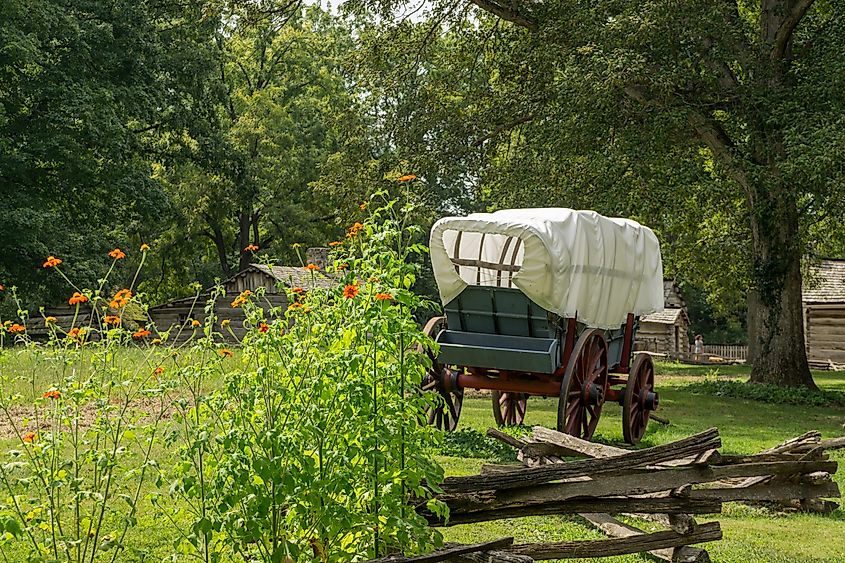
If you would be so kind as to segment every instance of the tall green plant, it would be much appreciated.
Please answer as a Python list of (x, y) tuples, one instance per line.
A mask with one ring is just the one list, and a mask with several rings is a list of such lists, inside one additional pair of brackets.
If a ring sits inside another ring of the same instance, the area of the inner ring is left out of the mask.
[[(426, 250), (414, 241), (419, 232), (406, 220), (415, 211), (390, 201), (350, 228), (344, 241), (336, 242), (327, 274), (337, 283), (330, 289), (288, 287), (289, 307), (265, 312), (258, 304), (263, 295), (241, 294), (232, 304), (244, 308), (249, 329), (243, 341), (243, 368), (227, 376), (224, 387), (185, 409), (180, 437), (183, 444), (171, 491), (186, 501), (185, 514), (169, 513), (175, 523), (189, 514), (193, 524), (181, 547), (206, 562), (231, 557), (252, 561), (348, 561), (357, 557), (377, 556), (393, 550), (422, 551), (441, 539), (410, 506), (421, 501), (437, 511), (442, 508), (429, 498), (444, 474), (429, 454), (439, 437), (421, 418), (429, 398), (416, 391), (430, 361), (418, 351), (433, 345), (414, 321), (412, 313), (425, 303), (411, 291), (417, 271), (409, 258)], [(304, 265), (316, 276), (317, 265)]]
[[(126, 552), (139, 556), (139, 551), (125, 540), (136, 523), (144, 500), (144, 487), (157, 480), (160, 473), (155, 458), (172, 390), (164, 366), (170, 353), (153, 345), (147, 328), (128, 329), (127, 307), (137, 299), (127, 287), (116, 297), (105, 291), (108, 275), (96, 289), (77, 288), (59, 267), (62, 261), (51, 256), (43, 266), (56, 270), (75, 291), (68, 301), (76, 307), (69, 325), (49, 316), (31, 320), (10, 288), (18, 307), (18, 322), (6, 321), (0, 331), (0, 359), (2, 367), (0, 402), (0, 426), (13, 440), (0, 459), (0, 552), (4, 561), (100, 562), (115, 561)], [(31, 359), (26, 373), (16, 373), (10, 366), (17, 355)], [(28, 333), (43, 321), (48, 341), (41, 343), (33, 341)], [(117, 249), (111, 251), (112, 267), (126, 255)], [(80, 314), (83, 305), (91, 314)]]

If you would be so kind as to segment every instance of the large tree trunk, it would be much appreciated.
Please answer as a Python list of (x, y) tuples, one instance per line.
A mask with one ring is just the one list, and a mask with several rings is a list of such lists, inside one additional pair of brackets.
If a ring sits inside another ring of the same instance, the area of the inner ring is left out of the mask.
[(751, 382), (775, 384), (781, 386), (800, 386), (816, 388), (809, 369), (806, 354), (803, 321), (801, 263), (801, 247), (799, 239), (797, 202), (791, 191), (781, 186), (771, 186), (755, 190), (751, 216), (751, 227), (754, 252), (753, 290), (749, 294), (750, 321), (755, 325), (748, 330), (755, 342), (749, 342), (749, 349), (754, 351)]

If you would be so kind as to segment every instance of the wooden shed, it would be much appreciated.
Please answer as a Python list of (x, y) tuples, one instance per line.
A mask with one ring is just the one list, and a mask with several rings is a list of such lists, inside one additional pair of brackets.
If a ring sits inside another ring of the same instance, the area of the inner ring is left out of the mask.
[(833, 260), (829, 259), (811, 267), (805, 279), (802, 299), (803, 303), (805, 330), (805, 338), (808, 360), (813, 369), (842, 369), (845, 365), (845, 260)]
[[(244, 325), (245, 317), (242, 308), (233, 308), (231, 302), (246, 289), (255, 292), (263, 287), (264, 294), (259, 303), (265, 311), (278, 307), (286, 308), (288, 304), (285, 288), (301, 287), (306, 290), (319, 287), (326, 288), (333, 287), (336, 283), (333, 279), (318, 272), (313, 273), (300, 266), (270, 266), (263, 264), (252, 264), (236, 275), (222, 282), (226, 295), (215, 299), (214, 310), (220, 321), (230, 320), (229, 328), (237, 339), (242, 339), (247, 329)], [(207, 292), (198, 297), (182, 298), (149, 309), (150, 318), (160, 333), (170, 330), (170, 342), (179, 343), (189, 339), (193, 331), (190, 326), (192, 319), (202, 320), (205, 315), (204, 311), (211, 294)], [(325, 258), (327, 254), (321, 249), (308, 249), (308, 262), (316, 264), (325, 269)], [(217, 325), (216, 330), (231, 339), (230, 332)]]
[(635, 340), (635, 350), (665, 354), (670, 357), (681, 357), (689, 350), (689, 320), (685, 304), (680, 290), (673, 280), (664, 280), (664, 310), (640, 318)]

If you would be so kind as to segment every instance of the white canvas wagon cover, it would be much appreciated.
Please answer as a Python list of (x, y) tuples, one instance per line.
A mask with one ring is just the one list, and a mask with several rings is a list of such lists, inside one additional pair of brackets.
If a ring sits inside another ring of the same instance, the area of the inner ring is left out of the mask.
[(578, 211), (564, 208), (507, 209), (491, 213), (477, 213), (464, 217), (447, 217), (438, 221), (432, 229), (430, 245), (433, 270), (443, 304), (447, 304), (459, 295), (468, 284), (517, 288), (538, 305), (563, 317), (574, 317), (592, 327), (607, 329), (621, 327), (629, 313), (643, 316), (663, 309), (663, 273), (659, 242), (651, 229), (629, 219), (607, 218), (593, 211)]

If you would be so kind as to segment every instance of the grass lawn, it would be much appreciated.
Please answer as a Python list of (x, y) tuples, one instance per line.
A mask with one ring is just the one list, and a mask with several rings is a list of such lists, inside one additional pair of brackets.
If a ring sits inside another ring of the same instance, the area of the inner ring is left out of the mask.
[[(671, 441), (714, 426), (720, 429), (725, 453), (753, 453), (811, 429), (819, 429), (825, 438), (844, 435), (845, 407), (813, 407), (765, 403), (722, 396), (698, 394), (684, 387), (696, 381), (747, 378), (747, 368), (743, 366), (725, 366), (715, 373), (708, 367), (673, 364), (658, 364), (658, 390), (661, 396), (660, 414), (672, 423), (667, 427), (652, 422), (643, 442), (644, 447)], [(830, 515), (785, 514), (729, 503), (723, 514), (700, 518), (701, 521), (718, 520), (722, 525), (724, 540), (706, 545), (714, 561), (735, 562), (786, 562), (845, 561), (845, 511), (841, 508)], [(557, 540), (598, 539), (605, 536), (580, 523), (576, 517), (537, 517), (460, 526), (443, 529), (447, 541), (473, 542), (513, 535), (518, 542)], [(161, 561), (169, 557), (176, 532), (146, 504), (141, 510), (138, 526), (128, 532), (127, 544), (146, 554), (122, 552), (116, 561)], [(459, 427), (484, 432), (493, 422), (489, 396), (466, 399)], [(605, 407), (595, 439), (606, 443), (622, 443), (620, 407), (609, 403)], [(555, 427), (557, 400), (532, 398), (529, 402), (526, 424)], [(477, 458), (469, 451), (459, 457), (437, 456), (449, 475), (476, 473), (483, 462), (501, 462), (495, 458)], [(48, 356), (33, 358), (24, 353), (7, 357), (2, 367), (6, 375), (36, 373), (53, 359)], [(825, 390), (845, 392), (845, 373), (816, 372), (815, 380)], [(3, 390), (36, 396), (51, 383), (40, 378), (35, 387), (23, 384)], [(155, 456), (164, 467), (173, 462), (173, 453), (162, 448)], [(648, 557), (633, 555), (600, 561), (649, 561)], [(6, 551), (8, 561), (24, 561), (22, 552)], [(845, 491), (845, 468), (835, 478)], [(845, 464), (845, 452), (833, 452), (832, 458)], [(7, 449), (15, 443), (5, 435), (0, 444)], [(140, 361), (128, 352), (125, 362)], [(647, 529), (657, 529), (649, 523), (636, 523)]]
[[(811, 429), (820, 430), (825, 438), (844, 435), (845, 408), (776, 405), (725, 397), (698, 395), (684, 389), (685, 385), (703, 378), (747, 378), (748, 367), (740, 366), (725, 366), (715, 375), (709, 367), (661, 363), (658, 367), (658, 389), (661, 399), (660, 414), (672, 423), (668, 426), (651, 423), (642, 445), (647, 446), (668, 442), (714, 426), (719, 428), (725, 453), (753, 453)], [(724, 540), (705, 545), (715, 562), (800, 562), (845, 561), (845, 511), (841, 507), (831, 515), (784, 514), (733, 503), (726, 505), (723, 514), (699, 518), (699, 521), (718, 520), (722, 525)], [(471, 542), (512, 535), (520, 542), (601, 538), (601, 534), (581, 524), (576, 517), (539, 517), (459, 526), (445, 530), (447, 540)], [(493, 424), (489, 397), (477, 397), (465, 401), (459, 428), (471, 428), (482, 432)], [(595, 439), (609, 443), (622, 443), (621, 408), (608, 403), (604, 408)], [(530, 398), (525, 424), (555, 427), (557, 400)], [(476, 472), (485, 460), (443, 456), (440, 460), (450, 474), (467, 474)], [(821, 388), (831, 390), (845, 390), (845, 373), (815, 372), (815, 380)], [(845, 492), (845, 454), (834, 451), (831, 457), (841, 464), (836, 480)], [(649, 561), (648, 557), (636, 555), (604, 559), (600, 561)], [(638, 523), (651, 530), (648, 523)]]

